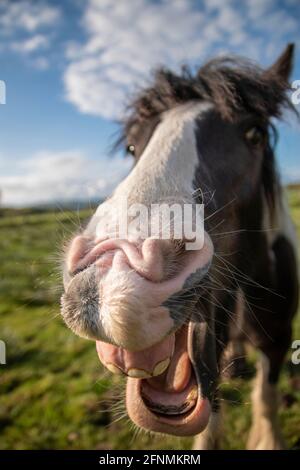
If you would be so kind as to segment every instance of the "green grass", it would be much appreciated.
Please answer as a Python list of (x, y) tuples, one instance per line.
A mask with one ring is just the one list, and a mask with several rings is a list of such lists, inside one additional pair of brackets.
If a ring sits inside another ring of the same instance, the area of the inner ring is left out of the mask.
[[(90, 213), (87, 209), (78, 214), (71, 212), (56, 213), (6, 212), (0, 219), (0, 339), (5, 341), (7, 346), (7, 365), (0, 365), (0, 449), (165, 449), (185, 449), (190, 447), (192, 439), (180, 439), (154, 436), (136, 432), (124, 416), (123, 395), (123, 382), (103, 371), (97, 357), (93, 343), (76, 337), (64, 325), (59, 314), (60, 281), (59, 268), (59, 252), (63, 239), (67, 238)], [(244, 381), (237, 379), (221, 385), (225, 415), (223, 447), (233, 449), (244, 448), (250, 424), (250, 400), (251, 379)], [(280, 388), (283, 397), (280, 415), (283, 431), (289, 447), (300, 447), (300, 385), (293, 375), (297, 372), (287, 364), (280, 382)], [(296, 189), (289, 192), (290, 207), (300, 236), (300, 191)], [(299, 317), (295, 323), (295, 337), (300, 338), (300, 324)]]

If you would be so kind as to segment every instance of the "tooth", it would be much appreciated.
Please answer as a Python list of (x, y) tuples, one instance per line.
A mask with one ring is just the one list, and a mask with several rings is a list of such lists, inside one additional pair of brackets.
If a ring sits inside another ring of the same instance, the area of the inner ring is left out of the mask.
[(132, 368), (127, 371), (127, 375), (132, 378), (135, 378), (142, 379), (151, 377), (151, 374), (144, 370), (142, 369)]
[(106, 365), (105, 363), (106, 368), (111, 372), (114, 374), (123, 375), (124, 375), (124, 373), (120, 368), (115, 365), (111, 363), (107, 363)]
[(153, 371), (153, 374), (151, 375), (156, 376), (161, 375), (168, 367), (170, 363), (170, 358), (168, 358), (164, 360), (157, 363)]
[(198, 395), (198, 391), (197, 386), (194, 386), (190, 392), (187, 398), (187, 400), (192, 401), (197, 399)]

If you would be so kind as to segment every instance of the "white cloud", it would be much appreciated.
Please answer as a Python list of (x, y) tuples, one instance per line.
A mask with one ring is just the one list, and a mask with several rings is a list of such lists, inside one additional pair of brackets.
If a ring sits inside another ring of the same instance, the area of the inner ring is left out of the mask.
[(31, 60), (31, 65), (35, 68), (42, 71), (47, 70), (49, 67), (50, 66), (49, 61), (46, 57), (38, 57)]
[(0, 26), (2, 34), (11, 34), (18, 30), (26, 31), (32, 33), (43, 27), (53, 26), (60, 18), (60, 9), (43, 1), (38, 2), (31, 0), (21, 0), (17, 1), (5, 0), (1, 0), (0, 7)]
[(48, 37), (44, 35), (40, 34), (37, 34), (23, 41), (16, 41), (11, 44), (11, 47), (14, 51), (26, 54), (29, 53), (36, 51), (42, 48), (43, 49), (48, 47), (50, 41)]
[[(273, 50), (282, 48), (289, 33), (299, 39), (299, 32), (295, 31), (296, 20), (284, 7), (285, 0), (278, 6), (277, 0), (248, 0), (244, 3), (237, 0), (205, 0), (199, 9), (200, 3), (189, 0), (162, 0), (155, 2), (147, 0), (88, 0), (83, 17), (82, 22), (87, 38), (84, 42), (70, 41), (66, 51), (67, 65), (64, 75), (64, 80), (67, 100), (75, 105), (79, 111), (109, 119), (119, 118), (136, 84), (142, 85), (150, 70), (159, 65), (165, 65), (175, 69), (183, 63), (199, 64), (207, 57), (228, 51), (245, 55), (256, 60), (269, 60)], [(266, 42), (266, 31), (268, 38)]]
[(109, 195), (118, 182), (127, 174), (132, 164), (130, 159), (113, 158), (91, 159), (81, 151), (69, 151), (53, 152), (45, 151), (39, 152), (32, 157), (15, 162), (13, 168), (8, 168), (6, 159), (0, 157), (0, 186), (3, 206), (27, 206), (45, 203), (78, 200), (85, 200), (102, 197)]
[[(33, 0), (21, 0), (17, 1), (5, 0), (0, 0), (0, 37), (1, 41), (0, 52), (12, 51), (23, 56), (29, 65), (40, 70), (46, 70), (49, 66), (49, 58), (39, 54), (47, 49), (50, 50), (51, 40), (61, 16), (61, 12), (60, 8), (52, 5), (45, 1), (37, 2)], [(52, 29), (50, 34), (50, 27)]]
[(67, 56), (71, 59), (64, 76), (67, 99), (76, 105), (81, 112), (112, 118), (119, 116), (120, 110), (125, 103), (132, 83), (139, 81), (145, 77), (151, 68), (160, 63), (175, 66), (183, 60), (196, 59), (203, 53), (203, 46), (195, 34), (205, 27), (203, 15), (192, 8), (190, 0), (164, 1), (160, 3), (154, 3), (144, 0), (137, 0), (113, 2), (109, 0), (98, 1), (90, 0), (84, 14), (83, 23), (88, 35), (88, 41), (82, 45), (72, 42), (67, 51)]

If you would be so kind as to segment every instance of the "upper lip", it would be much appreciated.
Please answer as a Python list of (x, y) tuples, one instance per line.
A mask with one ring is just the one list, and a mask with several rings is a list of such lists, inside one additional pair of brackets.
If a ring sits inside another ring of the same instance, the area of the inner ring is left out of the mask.
[(157, 240), (151, 239), (146, 239), (143, 243), (137, 244), (131, 243), (126, 239), (109, 238), (105, 239), (96, 240), (91, 247), (91, 249), (78, 261), (71, 271), (72, 276), (85, 269), (93, 263), (101, 265), (101, 261), (104, 255), (108, 253), (112, 253), (118, 250), (122, 250), (124, 257), (129, 265), (142, 277), (153, 282), (160, 282), (163, 277), (163, 260), (161, 256), (150, 257), (147, 251), (146, 246), (157, 243)]

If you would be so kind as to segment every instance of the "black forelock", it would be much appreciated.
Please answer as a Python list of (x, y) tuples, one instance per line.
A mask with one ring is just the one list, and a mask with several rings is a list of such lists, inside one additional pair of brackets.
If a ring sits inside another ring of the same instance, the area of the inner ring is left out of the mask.
[(266, 121), (271, 117), (280, 117), (284, 108), (293, 108), (286, 93), (289, 88), (288, 83), (276, 74), (268, 73), (252, 62), (241, 58), (224, 57), (211, 60), (194, 73), (187, 67), (183, 67), (181, 73), (177, 74), (165, 68), (161, 68), (155, 71), (152, 84), (140, 92), (129, 105), (127, 117), (124, 121), (124, 134), (134, 124), (153, 117), (175, 106), (193, 100), (204, 100), (212, 102), (218, 111), (225, 119), (232, 120), (242, 111), (254, 114)]

